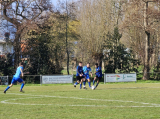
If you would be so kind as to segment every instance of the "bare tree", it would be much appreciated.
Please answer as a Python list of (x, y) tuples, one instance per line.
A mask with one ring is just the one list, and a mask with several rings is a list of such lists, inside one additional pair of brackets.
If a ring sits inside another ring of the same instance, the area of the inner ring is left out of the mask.
[(113, 30), (113, 27), (111, 27), (113, 24), (111, 17), (112, 5), (111, 0), (91, 0), (93, 1), (87, 0), (83, 0), (79, 2), (77, 6), (77, 17), (81, 24), (79, 28), (79, 33), (81, 37), (80, 41), (78, 41), (80, 50), (81, 50), (81, 58), (84, 60), (85, 57), (85, 62), (88, 60), (94, 59), (95, 60), (94, 62), (101, 64), (103, 56), (104, 42), (105, 38), (106, 40), (106, 35), (108, 32)]
[(14, 46), (15, 56), (15, 61), (14, 63), (15, 67), (17, 66), (20, 59), (20, 48), (21, 38), (21, 34), (25, 28), (33, 26), (31, 24), (41, 15), (43, 11), (48, 10), (51, 8), (51, 4), (50, 4), (49, 0), (31, 0), (33, 1), (27, 0), (9, 0), (6, 2), (1, 2), (1, 4), (3, 7), (3, 17), (9, 22), (13, 24), (16, 29), (15, 34)]
[(130, 0), (132, 1), (128, 1), (125, 13), (125, 18), (123, 26), (123, 28), (135, 27), (139, 28), (143, 31), (144, 35), (144, 39), (143, 41), (145, 45), (144, 46), (144, 71), (143, 78), (144, 80), (148, 80), (149, 78), (149, 73), (150, 69), (149, 67), (150, 57), (149, 53), (151, 50), (150, 46), (151, 38), (151, 34), (155, 29), (155, 24), (160, 21), (160, 17), (159, 16), (160, 12), (158, 10), (158, 5), (159, 1), (157, 0)]

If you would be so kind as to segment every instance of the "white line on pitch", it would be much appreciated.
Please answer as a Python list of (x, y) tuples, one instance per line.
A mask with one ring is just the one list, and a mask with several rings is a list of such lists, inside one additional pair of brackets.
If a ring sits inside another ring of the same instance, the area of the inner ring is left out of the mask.
[[(42, 95), (38, 95), (24, 94), (11, 93), (7, 93), (7, 94), (20, 95), (35, 96), (33, 97), (29, 97), (31, 98), (46, 97), (50, 97), (65, 98), (78, 99), (83, 100), (83, 99), (87, 100), (102, 101), (110, 101), (114, 102), (112, 101), (119, 102), (124, 102), (133, 103), (137, 103), (145, 105), (152, 105), (150, 106), (112, 106), (115, 107), (160, 107), (160, 104), (147, 103), (141, 102), (128, 101), (118, 100), (113, 100), (101, 99), (97, 99), (83, 98), (73, 97), (69, 97), (55, 96)], [(13, 100), (17, 100), (15, 99), (8, 99), (10, 100), (1, 101), (1, 103), (14, 104), (18, 104), (27, 105), (29, 104), (19, 103), (11, 103), (6, 101)], [(30, 104), (33, 105), (54, 105), (52, 104)], [(88, 106), (86, 105), (76, 105), (79, 106)], [(70, 106), (77, 106), (75, 105), (67, 105)], [(66, 106), (64, 105), (58, 105), (61, 106)], [(98, 106), (96, 105), (90, 105), (93, 106)], [(111, 106), (106, 106), (109, 107), (113, 107)], [(17, 98), (20, 99), (22, 98)]]
[(119, 106), (114, 106), (100, 105), (67, 105), (53, 104), (30, 104), (20, 103), (16, 103), (6, 102), (9, 101), (14, 100), (27, 99), (40, 98), (42, 97), (26, 97), (28, 98), (24, 98), (10, 99), (2, 101), (1, 102), (1, 103), (8, 104), (12, 104), (25, 105), (38, 105), (51, 106), (66, 106), (79, 107), (136, 107), (134, 108), (139, 107), (160, 107), (160, 106), (121, 106), (123, 105)]

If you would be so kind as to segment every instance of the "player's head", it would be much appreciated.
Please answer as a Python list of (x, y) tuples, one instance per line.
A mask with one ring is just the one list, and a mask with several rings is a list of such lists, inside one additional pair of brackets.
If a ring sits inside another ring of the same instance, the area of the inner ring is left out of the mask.
[(20, 61), (19, 66), (23, 66), (23, 62), (21, 62)]
[(95, 67), (97, 68), (98, 67), (98, 63), (95, 63)]
[(79, 66), (82, 66), (82, 62), (79, 62)]
[(90, 67), (90, 63), (87, 63), (87, 67)]

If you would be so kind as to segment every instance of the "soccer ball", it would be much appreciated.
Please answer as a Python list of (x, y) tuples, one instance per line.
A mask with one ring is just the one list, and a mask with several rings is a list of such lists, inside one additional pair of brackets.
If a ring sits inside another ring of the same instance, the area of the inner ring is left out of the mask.
[(93, 91), (95, 88), (94, 84), (91, 88), (92, 88)]

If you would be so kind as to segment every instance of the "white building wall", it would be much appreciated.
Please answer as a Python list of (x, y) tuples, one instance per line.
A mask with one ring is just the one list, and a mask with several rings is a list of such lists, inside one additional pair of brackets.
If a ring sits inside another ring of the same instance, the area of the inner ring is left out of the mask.
[[(9, 53), (13, 54), (14, 53), (14, 49), (12, 43), (10, 42), (7, 43), (4, 39), (4, 35), (6, 31), (2, 30), (2, 27), (0, 27), (0, 55), (6, 55), (4, 54)], [(2, 26), (2, 21), (5, 22), (1, 19), (3, 19), (3, 15), (2, 17), (3, 13), (2, 10), (2, 6), (0, 3), (0, 26)]]
[(0, 55), (4, 54), (3, 53), (3, 44), (0, 44)]
[(9, 53), (13, 54), (14, 53), (14, 49), (12, 43), (11, 42), (7, 42), (3, 40), (0, 40), (0, 55), (6, 55), (4, 54)]

